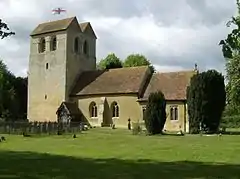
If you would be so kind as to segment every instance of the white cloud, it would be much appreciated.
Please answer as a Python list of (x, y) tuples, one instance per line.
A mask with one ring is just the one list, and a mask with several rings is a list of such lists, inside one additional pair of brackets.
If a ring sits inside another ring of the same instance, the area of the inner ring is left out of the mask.
[(0, 11), (3, 15), (4, 13), (4, 19), (8, 19), (12, 21), (18, 21), (22, 19), (29, 19), (33, 18), (35, 19), (41, 17), (42, 13), (39, 9), (39, 7), (35, 0), (30, 0), (8, 0), (7, 3), (0, 4)]
[(93, 25), (94, 23), (94, 28), (107, 31), (111, 31), (117, 27), (122, 20), (122, 18), (116, 17), (108, 17), (110, 18), (102, 17), (93, 17), (89, 16), (91, 17), (85, 16), (87, 17), (84, 17), (85, 20), (91, 22)]
[[(200, 0), (180, 0), (176, 2), (175, 0), (162, 1), (148, 0), (134, 0), (130, 1), (124, 0), (70, 0), (66, 1), (52, 0), (44, 0), (40, 1), (36, 0), (6, 0), (0, 2), (0, 8), (1, 16), (16, 33), (16, 35), (0, 41), (0, 56), (12, 71), (16, 74), (21, 75), (26, 74), (29, 54), (29, 34), (38, 23), (51, 20), (72, 16), (76, 16), (81, 21), (90, 21), (94, 28), (98, 37), (97, 46), (97, 59), (101, 59), (111, 52), (116, 53), (122, 60), (131, 53), (140, 53), (148, 57), (158, 70), (165, 71), (192, 69), (197, 61), (199, 68), (205, 70), (211, 68), (215, 68), (224, 71), (224, 60), (222, 56), (220, 47), (218, 45), (219, 40), (226, 37), (228, 30), (225, 25), (231, 16), (235, 14), (236, 10), (235, 0)], [(60, 16), (51, 16), (51, 9), (57, 7), (62, 7), (67, 9), (67, 13)]]
[[(156, 71), (163, 72), (167, 72), (180, 71), (184, 70), (184, 68), (180, 66), (170, 66), (158, 65), (154, 65), (154, 66), (156, 70)], [(192, 69), (194, 69), (193, 67)]]
[[(104, 39), (100, 37), (98, 47), (98, 56), (102, 58), (107, 54), (105, 53), (115, 52), (120, 55), (121, 58), (125, 58), (129, 53), (141, 53), (147, 56), (151, 57), (151, 53), (156, 55), (157, 59), (150, 59), (155, 65), (166, 65), (164, 61), (162, 63), (162, 57), (171, 61), (171, 57), (172, 55), (179, 59), (183, 67), (185, 62), (191, 62), (193, 67), (195, 62), (205, 61), (204, 68), (207, 66), (207, 63), (211, 64), (214, 62), (219, 61), (223, 62), (220, 46), (218, 44), (223, 35), (227, 31), (223, 28), (221, 28), (224, 24), (215, 25), (210, 28), (203, 26), (199, 26), (199, 28), (184, 28), (176, 26), (165, 27), (163, 26), (158, 26), (153, 20), (152, 16), (147, 16), (145, 17), (135, 17), (127, 19), (111, 18), (108, 20), (108, 18), (95, 18), (91, 21), (94, 25), (94, 27), (100, 31), (105, 31)], [(114, 38), (116, 46), (111, 45), (106, 50), (104, 46), (105, 41), (110, 41)], [(206, 61), (205, 55), (209, 55), (208, 58), (212, 58), (215, 53), (218, 54), (217, 59), (210, 59), (213, 61)], [(200, 55), (203, 59), (197, 59), (195, 57)], [(192, 56), (192, 58), (183, 58), (186, 56)], [(173, 63), (173, 69), (177, 69), (175, 67)], [(105, 22), (109, 22), (107, 26)]]

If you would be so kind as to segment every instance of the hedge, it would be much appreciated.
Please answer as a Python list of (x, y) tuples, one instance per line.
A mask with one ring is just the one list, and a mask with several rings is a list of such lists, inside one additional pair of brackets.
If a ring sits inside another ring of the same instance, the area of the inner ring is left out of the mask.
[(240, 115), (235, 115), (231, 116), (224, 116), (221, 121), (220, 126), (220, 127), (231, 128), (240, 128)]

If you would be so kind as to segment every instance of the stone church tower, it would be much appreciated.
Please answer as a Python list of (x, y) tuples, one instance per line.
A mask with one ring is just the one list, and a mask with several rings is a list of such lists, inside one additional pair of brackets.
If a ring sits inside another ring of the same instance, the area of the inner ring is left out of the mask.
[(96, 69), (96, 36), (89, 22), (79, 24), (76, 17), (39, 24), (31, 34), (30, 49), (28, 83), (28, 117), (29, 121), (57, 121), (56, 110), (63, 101), (69, 101), (69, 95), (79, 74), (83, 71)]

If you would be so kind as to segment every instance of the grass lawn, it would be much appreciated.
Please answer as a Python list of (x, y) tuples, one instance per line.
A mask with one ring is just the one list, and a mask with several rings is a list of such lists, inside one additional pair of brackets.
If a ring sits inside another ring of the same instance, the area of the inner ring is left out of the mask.
[(113, 178), (114, 179), (173, 179), (188, 179), (193, 178), (197, 179), (212, 178), (225, 178), (227, 179), (240, 178), (240, 136), (231, 136), (225, 135), (221, 137), (215, 136), (208, 137), (206, 136), (166, 136), (134, 136), (128, 131), (118, 129), (114, 130), (108, 129), (92, 129), (77, 136), (76, 140), (69, 136), (51, 136), (23, 138), (22, 136), (10, 135), (4, 135), (8, 141), (0, 143), (0, 179), (18, 178), (29, 179), (29, 178), (38, 179), (48, 179), (52, 178), (61, 179), (92, 179), (96, 178), (107, 179)]

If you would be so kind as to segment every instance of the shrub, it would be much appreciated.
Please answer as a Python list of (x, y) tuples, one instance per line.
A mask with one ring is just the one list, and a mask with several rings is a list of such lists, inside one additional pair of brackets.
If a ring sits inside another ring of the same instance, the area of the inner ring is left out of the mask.
[(162, 131), (166, 121), (166, 103), (165, 98), (162, 92), (160, 91), (158, 91), (150, 94), (148, 100), (144, 117), (145, 121), (145, 125), (148, 133), (150, 135), (158, 134), (162, 133)]
[(138, 122), (136, 123), (132, 123), (132, 131), (133, 135), (137, 135), (141, 133), (142, 129), (140, 123)]
[(221, 121), (220, 127), (225, 128), (240, 128), (240, 115), (234, 115), (232, 116), (224, 116)]
[(239, 107), (234, 105), (228, 104), (225, 108), (221, 121), (220, 126), (222, 128), (240, 128), (240, 114)]
[(207, 72), (203, 72), (199, 74), (193, 76), (191, 80), (190, 85), (187, 90), (187, 102), (188, 108), (190, 133), (198, 133), (200, 129), (200, 123), (202, 124), (201, 128), (207, 129), (207, 132), (217, 132), (225, 105), (226, 101), (226, 94), (224, 81), (224, 77), (218, 72), (214, 70), (208, 70)]

